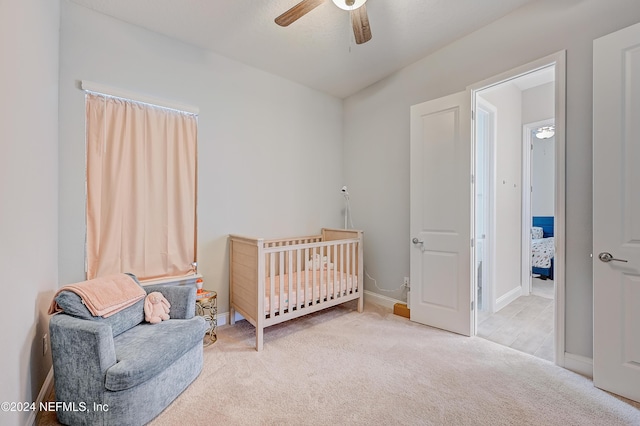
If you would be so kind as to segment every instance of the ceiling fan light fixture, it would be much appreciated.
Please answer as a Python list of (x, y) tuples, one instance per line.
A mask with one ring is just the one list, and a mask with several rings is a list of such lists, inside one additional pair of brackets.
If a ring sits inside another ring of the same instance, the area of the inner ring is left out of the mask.
[[(372, 39), (371, 29), (365, 4), (367, 0), (332, 0), (337, 7), (349, 12), (352, 27), (356, 44), (362, 44)], [(275, 23), (282, 27), (286, 27), (299, 19), (317, 7), (325, 3), (327, 0), (302, 0), (275, 19)]]
[(536, 138), (541, 139), (548, 139), (554, 136), (555, 132), (555, 126), (545, 126), (537, 129), (535, 134)]
[(363, 5), (368, 0), (332, 0), (335, 5), (344, 10), (353, 10), (357, 9)]

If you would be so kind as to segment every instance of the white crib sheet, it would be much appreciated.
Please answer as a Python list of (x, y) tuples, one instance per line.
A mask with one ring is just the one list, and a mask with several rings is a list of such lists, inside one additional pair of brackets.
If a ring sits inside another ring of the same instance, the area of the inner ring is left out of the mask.
[[(339, 295), (348, 293), (357, 288), (358, 282), (357, 275), (351, 275), (338, 271), (335, 272), (336, 282), (336, 291), (334, 291), (334, 269), (325, 270), (305, 271), (301, 271), (300, 276), (300, 281), (301, 295), (299, 301), (297, 296), (298, 282), (297, 284), (298, 273), (294, 271), (291, 275), (292, 283), (292, 294), (289, 296), (289, 273), (283, 274), (284, 284), (284, 309), (289, 309), (289, 300), (296, 305), (302, 305), (302, 297), (306, 298), (306, 304), (310, 303), (315, 300), (324, 300), (327, 295), (327, 289), (330, 296), (332, 296), (337, 292)], [(266, 276), (265, 283), (265, 314), (269, 314), (271, 309), (270, 297), (271, 295), (271, 278)], [(275, 285), (274, 292), (274, 311), (280, 310), (280, 276), (274, 276)], [(308, 281), (305, 291), (305, 281), (308, 277)], [(315, 271), (315, 289), (313, 274)]]

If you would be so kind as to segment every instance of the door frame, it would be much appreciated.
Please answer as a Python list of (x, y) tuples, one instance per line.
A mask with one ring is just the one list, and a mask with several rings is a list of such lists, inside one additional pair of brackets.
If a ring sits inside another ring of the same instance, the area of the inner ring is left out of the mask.
[[(494, 285), (494, 279), (496, 264), (495, 238), (496, 220), (495, 210), (496, 172), (496, 163), (495, 159), (496, 149), (497, 109), (492, 104), (481, 98), (476, 99), (478, 107), (488, 114), (490, 118), (490, 138), (485, 149), (485, 175), (487, 194), (486, 202), (487, 210), (485, 213), (486, 227), (485, 246), (484, 248), (486, 255), (484, 256), (489, 258), (488, 266), (485, 271), (483, 267), (483, 273), (486, 278), (482, 292), (482, 305), (483, 309), (493, 313), (495, 308)], [(474, 142), (472, 151), (474, 168), (477, 161), (477, 146)], [(472, 133), (474, 138), (477, 133), (477, 110), (474, 116), (473, 131)], [(475, 239), (475, 209), (474, 207), (472, 220), (473, 224), (474, 237)], [(473, 249), (473, 264), (476, 265), (477, 261), (476, 257), (477, 251)], [(477, 193), (475, 189), (478, 183), (478, 179), (474, 179), (474, 200)], [(474, 321), (474, 335), (477, 334), (477, 321)], [(477, 176), (475, 168), (472, 175)], [(478, 303), (476, 302), (476, 310), (478, 310)], [(477, 282), (474, 286), (477, 290)]]
[[(554, 232), (556, 249), (554, 259), (555, 302), (554, 315), (555, 353), (554, 360), (555, 364), (564, 367), (565, 361), (565, 223), (566, 211), (565, 207), (566, 197), (565, 187), (566, 177), (565, 157), (566, 137), (566, 51), (563, 50), (476, 83), (466, 88), (471, 91), (472, 103), (472, 116), (475, 116), (475, 109), (477, 98), (477, 92), (535, 71), (551, 66), (555, 66), (555, 123), (556, 129), (555, 138), (555, 221)], [(473, 225), (475, 221), (475, 187), (473, 191), (471, 216), (472, 226), (471, 234), (475, 235), (475, 229)], [(477, 276), (471, 276), (472, 295), (477, 291)], [(472, 154), (476, 152), (475, 132), (472, 132)], [(477, 310), (475, 310), (473, 329), (477, 329)], [(473, 169), (475, 161), (471, 161)], [(471, 172), (475, 177), (475, 169)]]

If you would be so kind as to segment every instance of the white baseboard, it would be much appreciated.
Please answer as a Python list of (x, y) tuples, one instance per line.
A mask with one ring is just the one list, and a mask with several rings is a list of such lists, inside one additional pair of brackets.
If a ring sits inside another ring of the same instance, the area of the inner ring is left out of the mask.
[[(228, 324), (229, 324), (230, 314), (229, 312), (225, 312), (223, 313), (218, 313), (217, 316), (217, 326), (222, 326)], [(235, 321), (239, 321), (245, 319), (242, 315), (237, 312), (235, 314)]]
[(369, 291), (365, 290), (364, 295), (366, 300), (385, 307), (392, 309), (396, 303), (405, 303), (405, 302), (398, 300), (382, 295)]
[(217, 316), (217, 326), (222, 326), (228, 324), (229, 324), (229, 312), (224, 312), (226, 313), (218, 313)]
[[(53, 387), (53, 367), (51, 367), (40, 390), (37, 398), (35, 402), (36, 407), (40, 407), (41, 402), (46, 402), (46, 398), (50, 393)], [(25, 424), (28, 425), (35, 426), (36, 418), (37, 414), (39, 410), (31, 410), (30, 414)]]
[[(368, 291), (364, 290), (364, 294), (367, 301), (392, 309), (396, 303), (405, 303), (405, 302), (391, 298)], [(230, 312), (226, 312), (222, 313), (217, 313), (217, 325), (221, 326), (229, 324)], [(245, 319), (243, 316), (236, 312), (235, 315), (235, 320), (238, 321)]]
[(593, 377), (593, 359), (578, 355), (565, 352), (564, 357), (564, 368), (569, 370), (585, 376), (591, 378)]
[(497, 299), (494, 308), (495, 312), (499, 311), (522, 295), (522, 290), (521, 286), (518, 286)]

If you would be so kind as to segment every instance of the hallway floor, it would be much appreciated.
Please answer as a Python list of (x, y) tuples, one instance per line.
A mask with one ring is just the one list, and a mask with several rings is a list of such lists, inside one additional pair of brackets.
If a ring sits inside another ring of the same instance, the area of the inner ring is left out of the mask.
[(495, 314), (489, 314), (482, 311), (478, 311), (478, 336), (552, 362), (554, 358), (554, 303), (553, 299), (554, 291), (554, 282), (549, 280), (541, 280), (534, 277), (532, 295), (520, 297)]

